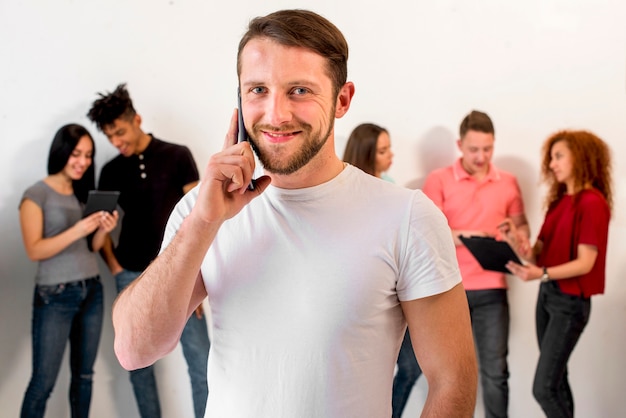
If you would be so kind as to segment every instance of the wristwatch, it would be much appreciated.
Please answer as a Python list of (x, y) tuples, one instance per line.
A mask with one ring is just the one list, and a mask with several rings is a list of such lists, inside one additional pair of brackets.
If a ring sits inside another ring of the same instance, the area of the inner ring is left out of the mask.
[(543, 269), (543, 275), (541, 276), (541, 280), (542, 282), (546, 282), (550, 281), (550, 277), (547, 270), (547, 267), (544, 266)]

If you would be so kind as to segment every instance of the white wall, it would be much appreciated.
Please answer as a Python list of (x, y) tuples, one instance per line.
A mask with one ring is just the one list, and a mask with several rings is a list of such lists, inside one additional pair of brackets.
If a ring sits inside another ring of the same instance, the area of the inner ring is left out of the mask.
[[(94, 135), (97, 147), (97, 170), (117, 152), (84, 116), (98, 91), (110, 90), (124, 80), (144, 121), (144, 128), (167, 140), (188, 144), (202, 168), (212, 153), (220, 149), (235, 101), (235, 60), (237, 43), (251, 17), (285, 7), (310, 8), (327, 16), (343, 30), (351, 47), (349, 77), (357, 86), (351, 111), (336, 124), (339, 154), (352, 127), (364, 121), (377, 122), (390, 130), (396, 157), (390, 174), (400, 184), (422, 179), (432, 168), (451, 162), (457, 156), (454, 142), (459, 122), (473, 108), (489, 112), (496, 125), (496, 163), (519, 176), (534, 234), (542, 221), (542, 189), (538, 186), (539, 152), (543, 139), (560, 128), (582, 128), (594, 131), (611, 145), (616, 157), (626, 149), (626, 29), (626, 3), (616, 0), (529, 0), (522, 2), (444, 0), (437, 2), (387, 0), (383, 2), (317, 0), (257, 2), (252, 0), (219, 3), (199, 0), (130, 0), (87, 1), (1, 0), (0, 5), (0, 281), (0, 409), (3, 416), (16, 416), (30, 374), (30, 326), (34, 265), (25, 256), (19, 230), (17, 204), (24, 189), (45, 175), (47, 151), (55, 129), (68, 122), (84, 123)], [(591, 320), (572, 357), (570, 371), (579, 417), (613, 417), (623, 411), (626, 335), (623, 319), (626, 310), (625, 255), (626, 166), (617, 157), (614, 166), (616, 199), (609, 244), (606, 295), (594, 298)], [(530, 392), (537, 351), (534, 334), (534, 308), (537, 286), (510, 278), (512, 318), (510, 345), (511, 417), (541, 417), (541, 413)], [(112, 353), (112, 327), (106, 320), (96, 369), (92, 417), (137, 417), (130, 383)], [(191, 397), (180, 349), (158, 364), (164, 417), (191, 416)], [(68, 416), (66, 365), (49, 402), (49, 417)], [(417, 416), (426, 385), (420, 381), (406, 413)], [(108, 319), (114, 294), (112, 278), (105, 274)]]

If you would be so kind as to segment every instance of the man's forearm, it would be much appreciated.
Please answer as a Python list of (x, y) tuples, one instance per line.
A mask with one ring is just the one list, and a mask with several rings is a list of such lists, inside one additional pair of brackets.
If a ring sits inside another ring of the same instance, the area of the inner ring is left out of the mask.
[(200, 286), (198, 274), (203, 259), (220, 225), (199, 224), (191, 214), (185, 219), (176, 235), (168, 247), (151, 263), (141, 276), (128, 286), (118, 297), (113, 307), (113, 324), (115, 332), (115, 352), (122, 366), (130, 370), (148, 366), (174, 349), (191, 311), (207, 294), (198, 291), (197, 286)]

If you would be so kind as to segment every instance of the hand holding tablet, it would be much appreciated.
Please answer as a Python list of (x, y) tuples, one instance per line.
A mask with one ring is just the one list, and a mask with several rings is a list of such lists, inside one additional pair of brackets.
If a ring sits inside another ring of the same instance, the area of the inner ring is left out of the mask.
[(490, 237), (482, 237), (474, 236), (468, 237), (459, 235), (459, 239), (468, 249), (477, 260), (483, 269), (493, 271), (497, 271), (510, 274), (512, 273), (505, 267), (508, 261), (513, 261), (519, 264), (524, 264), (506, 241), (498, 241)]
[(112, 213), (116, 209), (117, 203), (120, 193), (119, 191), (107, 191), (91, 190), (88, 195), (88, 199), (83, 212), (83, 218), (95, 212), (101, 211), (103, 210)]

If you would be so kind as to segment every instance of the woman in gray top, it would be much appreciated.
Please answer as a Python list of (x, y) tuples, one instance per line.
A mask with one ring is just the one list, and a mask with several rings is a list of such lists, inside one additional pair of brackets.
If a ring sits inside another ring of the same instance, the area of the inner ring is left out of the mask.
[(32, 340), (32, 375), (22, 404), (21, 417), (44, 417), (47, 400), (57, 379), (67, 339), (70, 343), (71, 382), (69, 394), (72, 417), (88, 417), (91, 396), (93, 368), (100, 338), (103, 316), (103, 290), (100, 282), (96, 253), (102, 246), (108, 234), (117, 224), (118, 213), (98, 212), (83, 218), (82, 213), (88, 191), (95, 188), (93, 160), (95, 151), (93, 138), (83, 126), (69, 123), (58, 130), (51, 145), (48, 161), (48, 176), (34, 184), (25, 191), (19, 206), (22, 235), (27, 256), (38, 263), (33, 301)]

